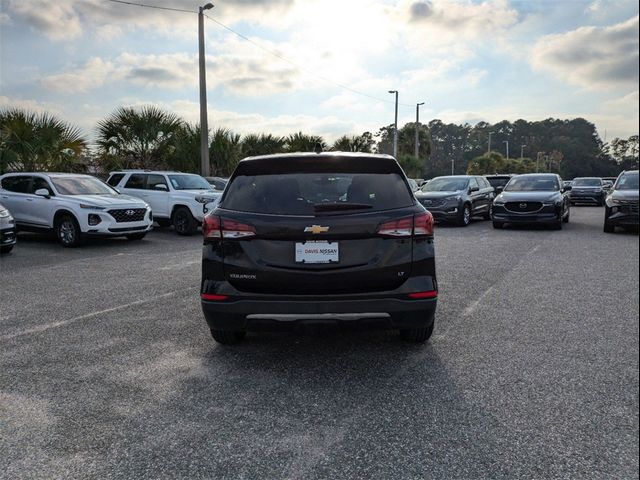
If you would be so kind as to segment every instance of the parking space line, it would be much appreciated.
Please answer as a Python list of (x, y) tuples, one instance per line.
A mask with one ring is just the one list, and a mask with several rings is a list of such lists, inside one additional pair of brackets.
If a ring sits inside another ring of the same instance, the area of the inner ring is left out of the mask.
[(105, 309), (93, 312), (69, 319), (50, 323), (27, 329), (10, 334), (0, 336), (0, 340), (9, 340), (17, 337), (39, 333), (80, 321), (99, 316), (100, 315), (117, 311), (123, 310), (127, 308), (145, 304), (157, 301), (161, 299), (167, 298), (180, 293), (193, 292), (198, 289), (196, 287), (192, 287), (190, 288), (177, 290), (146, 299), (142, 300), (139, 300), (115, 307)]

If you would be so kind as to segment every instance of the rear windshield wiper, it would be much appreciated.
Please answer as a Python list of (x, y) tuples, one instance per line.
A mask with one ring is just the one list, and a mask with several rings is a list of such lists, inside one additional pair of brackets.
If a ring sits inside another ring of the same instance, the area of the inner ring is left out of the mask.
[(339, 211), (348, 210), (369, 209), (374, 207), (370, 204), (358, 203), (336, 202), (334, 203), (320, 203), (314, 204), (314, 211), (318, 212)]

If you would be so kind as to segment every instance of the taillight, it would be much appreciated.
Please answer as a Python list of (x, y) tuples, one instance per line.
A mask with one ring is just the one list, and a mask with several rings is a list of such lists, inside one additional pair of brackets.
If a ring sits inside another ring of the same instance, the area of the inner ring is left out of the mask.
[(399, 219), (385, 222), (379, 226), (377, 233), (382, 236), (397, 237), (409, 237), (412, 235), (413, 225), (413, 217), (408, 217)]
[(217, 239), (221, 238), (221, 231), (220, 218), (216, 216), (212, 215), (206, 215), (203, 220), (202, 229), (203, 235), (205, 239)]
[(207, 301), (223, 301), (228, 299), (229, 297), (226, 295), (224, 295), (203, 293), (201, 295), (201, 299)]
[(414, 236), (429, 236), (433, 235), (433, 215), (429, 212), (425, 212), (420, 214), (416, 214), (414, 218)]
[(204, 239), (244, 239), (252, 237), (256, 235), (256, 231), (254, 227), (250, 225), (223, 218), (213, 215), (206, 215), (204, 218), (202, 227)]
[(395, 220), (388, 221), (380, 225), (377, 231), (377, 235), (399, 238), (415, 236), (428, 236), (433, 235), (433, 218), (430, 212), (425, 212), (411, 217), (407, 217)]

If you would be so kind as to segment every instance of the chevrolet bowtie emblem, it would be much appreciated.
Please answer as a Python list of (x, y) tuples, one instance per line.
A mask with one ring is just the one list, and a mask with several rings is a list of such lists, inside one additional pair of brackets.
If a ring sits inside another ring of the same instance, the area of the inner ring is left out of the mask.
[(307, 233), (311, 233), (316, 234), (323, 233), (329, 231), (329, 227), (328, 226), (326, 227), (317, 225), (313, 225), (311, 226), (305, 227), (304, 232)]

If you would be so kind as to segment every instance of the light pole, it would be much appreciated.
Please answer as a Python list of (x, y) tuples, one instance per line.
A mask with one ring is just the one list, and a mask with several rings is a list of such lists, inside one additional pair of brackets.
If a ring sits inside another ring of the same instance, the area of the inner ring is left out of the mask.
[(522, 160), (524, 158), (523, 156), (523, 152), (524, 148), (528, 147), (526, 146), (528, 145), (521, 145), (520, 159)]
[(419, 107), (425, 103), (426, 102), (416, 103), (416, 116), (415, 137), (415, 157), (419, 159)]
[(398, 144), (397, 146), (398, 138), (397, 130), (398, 110), (398, 90), (391, 90), (387, 93), (391, 93), (395, 94), (395, 113), (393, 141), (393, 155), (397, 160), (397, 154)]
[(208, 132), (207, 107), (206, 88), (205, 46), (204, 41), (204, 16), (203, 12), (214, 7), (213, 3), (208, 3), (203, 6), (199, 7), (198, 20), (199, 56), (199, 78), (200, 110), (201, 146), (201, 172), (202, 176), (209, 176), (210, 172), (209, 157)]
[(493, 133), (496, 133), (492, 131), (487, 135), (489, 135), (488, 142), (488, 152), (490, 155), (491, 151), (491, 137)]
[(505, 144), (506, 144), (506, 158), (508, 161), (509, 157), (509, 142), (510, 141), (506, 140), (502, 142)]
[(455, 165), (455, 160), (452, 156), (451, 163), (451, 175), (454, 175)]

